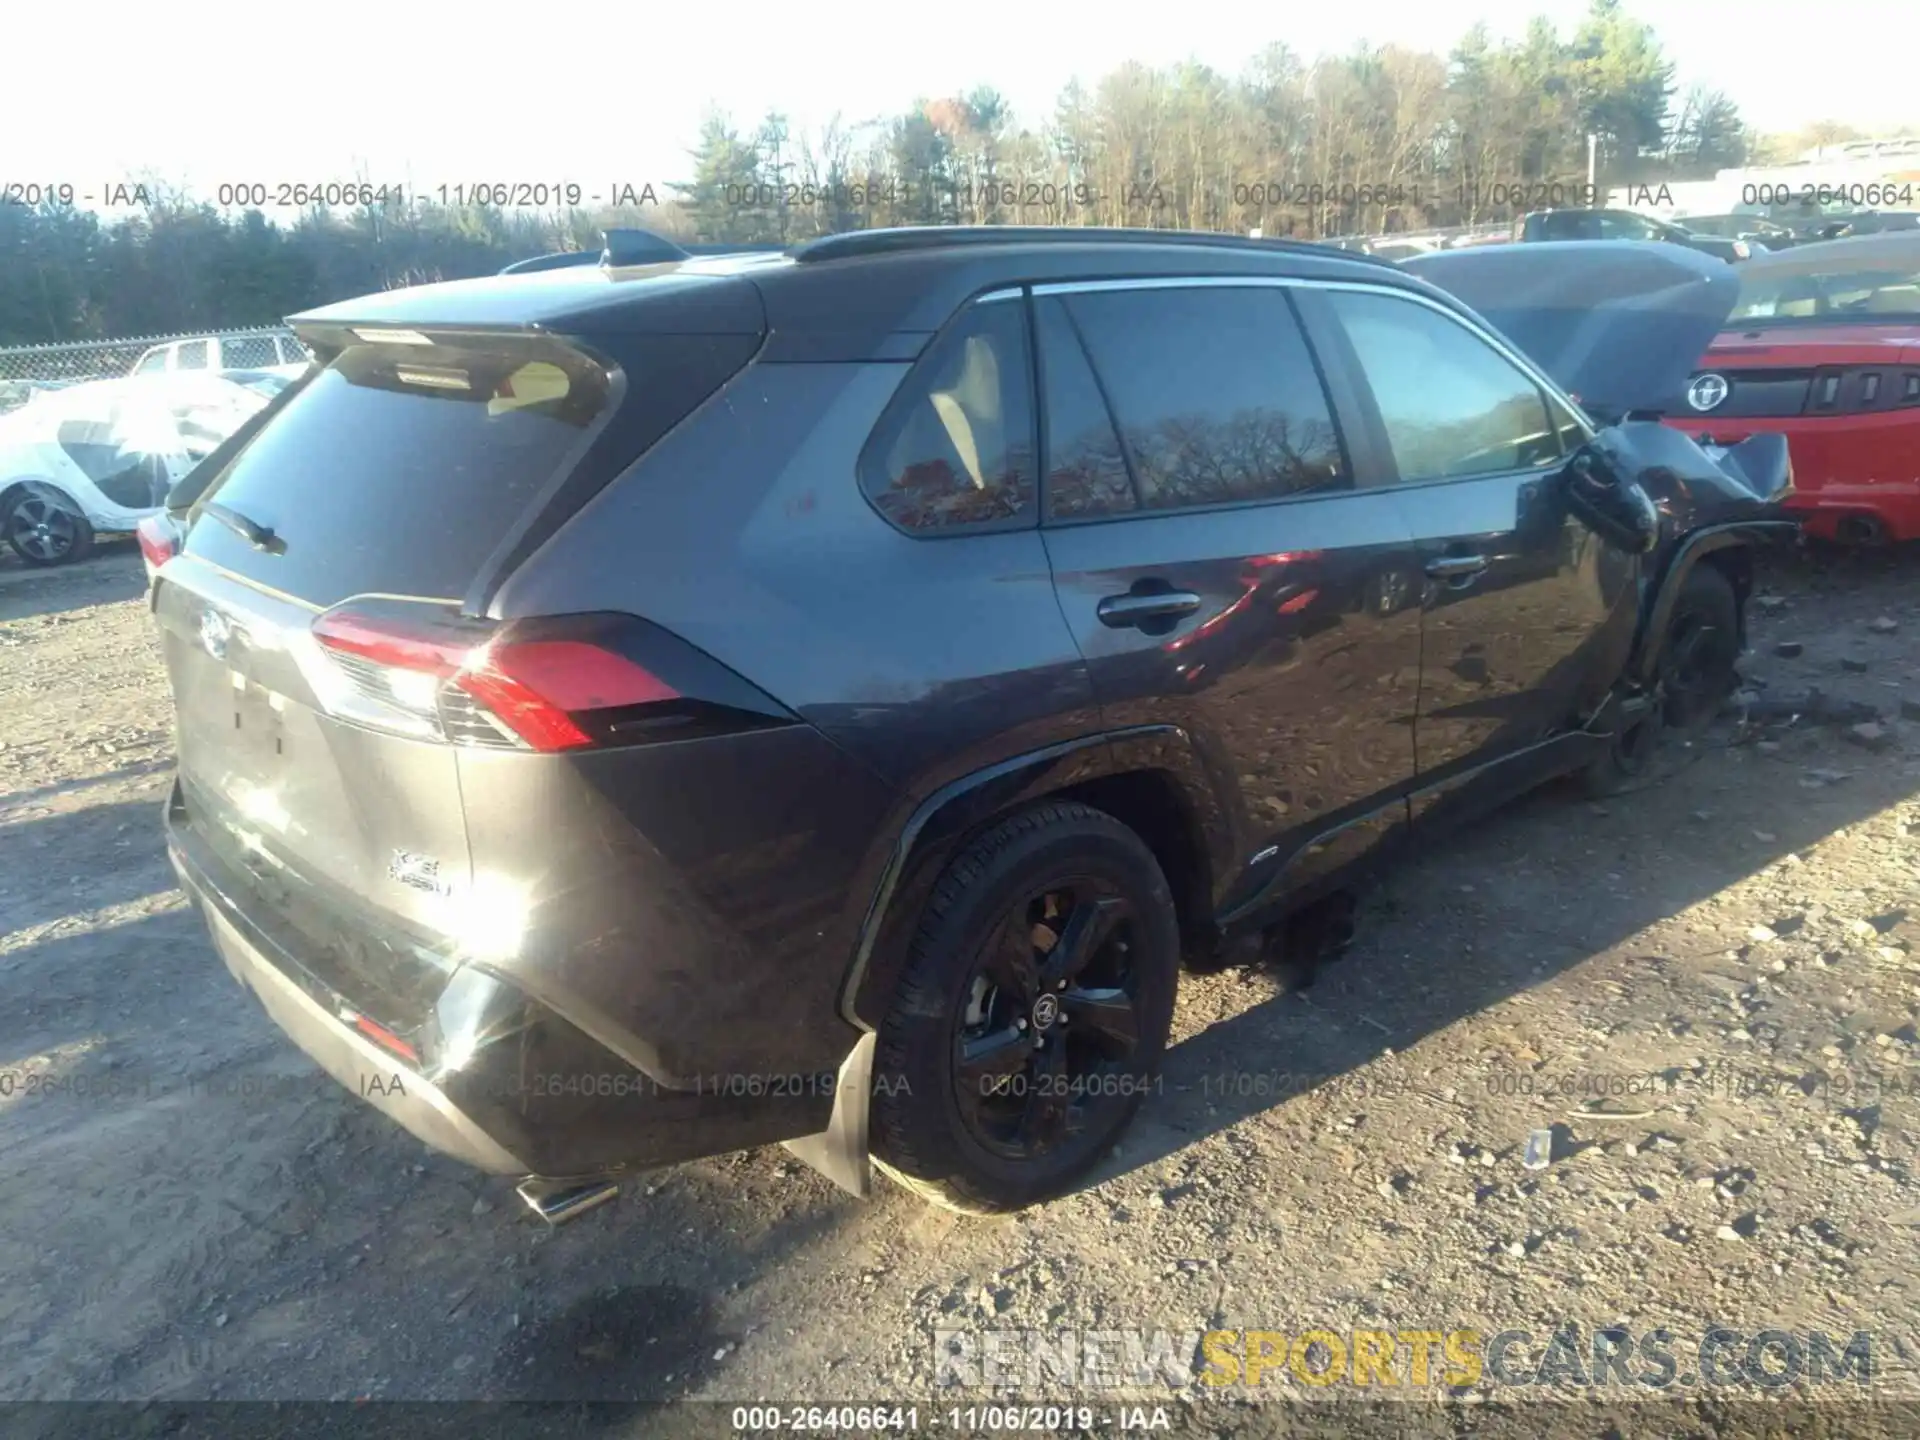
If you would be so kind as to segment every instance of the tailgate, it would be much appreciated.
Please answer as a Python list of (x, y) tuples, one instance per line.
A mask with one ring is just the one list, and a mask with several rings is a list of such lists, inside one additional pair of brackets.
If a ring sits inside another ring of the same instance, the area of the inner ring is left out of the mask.
[(328, 663), (311, 638), (312, 607), (259, 593), (187, 556), (168, 563), (154, 600), (175, 708), (183, 820), (218, 862), (236, 901), (333, 988), (369, 1004), (382, 995), (401, 1002), (382, 1019), (413, 1021), (412, 964), (392, 964), (387, 950), (432, 951), (455, 929), (451, 901), (470, 878), (455, 748), (432, 740), (387, 734), (332, 717), (316, 695), (314, 667)]
[[(440, 958), (469, 950), (473, 893), (458, 764), (463, 744), (528, 747), (441, 675), (412, 665), (419, 647), (386, 634), (369, 654), (367, 616), (390, 608), (479, 633), (490, 624), (461, 606), (533, 518), (563, 509), (557, 494), (616, 473), (729, 377), (751, 355), (751, 338), (710, 344), (695, 336), (620, 336), (604, 351), (542, 333), (384, 331), (378, 340), (345, 330), (320, 371), (214, 475), (194, 503), (182, 549), (160, 569), (153, 597), (176, 712), (183, 823), (217, 858), (251, 922), (293, 931), (285, 948), (353, 1001), (383, 990), (384, 951), (424, 948)], [(351, 612), (345, 640), (325, 628)]]

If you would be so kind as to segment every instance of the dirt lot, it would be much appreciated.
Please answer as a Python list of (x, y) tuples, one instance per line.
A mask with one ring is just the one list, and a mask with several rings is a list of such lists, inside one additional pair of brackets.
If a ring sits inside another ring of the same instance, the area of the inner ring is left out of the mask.
[[(505, 1186), (437, 1158), (317, 1073), (237, 991), (172, 882), (156, 824), (170, 766), (169, 713), (135, 553), (123, 546), (67, 571), (0, 575), (0, 1399), (675, 1398), (877, 1401), (934, 1394), (936, 1329), (1531, 1329), (1665, 1326), (1685, 1340), (1708, 1327), (1874, 1332), (1875, 1393), (1920, 1395), (1913, 1110), (1920, 961), (1920, 754), (1920, 696), (1920, 555), (1788, 558), (1769, 571), (1756, 628), (1752, 724), (1722, 723), (1651, 791), (1598, 806), (1550, 788), (1395, 876), (1367, 902), (1353, 952), (1302, 992), (1241, 970), (1186, 982), (1163, 1091), (1097, 1187), (1007, 1222), (962, 1221), (888, 1189), (856, 1203), (773, 1149), (664, 1170), (573, 1225), (547, 1232)], [(1881, 714), (1881, 729), (1852, 733), (1843, 706), (1781, 703), (1812, 687)], [(1528, 1131), (1559, 1126), (1549, 1168), (1522, 1166)], [(1263, 1389), (1270, 1398), (1330, 1398), (1281, 1371)]]

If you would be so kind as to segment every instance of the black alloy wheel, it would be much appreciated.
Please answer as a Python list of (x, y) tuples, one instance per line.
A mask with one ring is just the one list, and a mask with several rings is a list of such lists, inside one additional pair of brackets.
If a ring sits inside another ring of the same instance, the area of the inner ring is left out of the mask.
[(81, 558), (92, 548), (93, 530), (86, 518), (59, 496), (29, 487), (16, 493), (0, 520), (7, 542), (24, 563), (34, 566), (54, 566)]
[(968, 1214), (1001, 1214), (1063, 1194), (1094, 1169), (1158, 1085), (1158, 1067), (1170, 1029), (1182, 945), (1171, 892), (1157, 859), (1139, 835), (1113, 816), (1076, 801), (1047, 800), (1007, 815), (958, 848), (932, 881), (878, 1035), (870, 1116), (870, 1144), (877, 1167), (924, 1198)]
[(1118, 1108), (1122, 1087), (1108, 1082), (1125, 1073), (1140, 1044), (1139, 979), (1130, 960), (1138, 942), (1132, 905), (1109, 885), (1085, 876), (1024, 899), (1011, 907), (977, 964), (953, 1039), (954, 1092), (967, 1128), (984, 1147), (1013, 1159), (1035, 1159), (1100, 1122), (1099, 1110)]

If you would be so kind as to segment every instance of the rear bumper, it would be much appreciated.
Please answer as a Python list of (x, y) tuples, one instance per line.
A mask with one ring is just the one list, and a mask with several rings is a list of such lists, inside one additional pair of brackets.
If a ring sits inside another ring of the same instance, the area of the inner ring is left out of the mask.
[(481, 1170), (501, 1174), (570, 1177), (618, 1174), (815, 1134), (828, 1127), (838, 1074), (702, 1076), (690, 1088), (671, 1088), (639, 1071), (505, 980), (469, 967), (450, 973), (442, 999), (427, 1023), (403, 1038), (375, 1023), (372, 1028), (413, 1053), (404, 1056), (356, 1028), (355, 997), (341, 995), (311, 971), (248, 910), (246, 884), (197, 836), (182, 807), (177, 782), (165, 814), (169, 857), (183, 888), (202, 911), (225, 966), (284, 1032), (332, 1078), (432, 1148)]
[(348, 1027), (266, 957), (225, 913), (217, 900), (196, 885), (175, 850), (173, 855), (184, 886), (200, 903), (217, 949), (230, 972), (260, 1003), (270, 1017), (326, 1073), (433, 1148), (482, 1170), (503, 1174), (527, 1174), (531, 1168), (456, 1106), (446, 1093)]
[(1849, 523), (1865, 515), (1874, 517), (1886, 539), (1897, 541), (1920, 539), (1920, 479), (1904, 485), (1833, 485), (1797, 495), (1786, 507), (1800, 519), (1808, 533), (1826, 539), (1842, 539), (1851, 528)]

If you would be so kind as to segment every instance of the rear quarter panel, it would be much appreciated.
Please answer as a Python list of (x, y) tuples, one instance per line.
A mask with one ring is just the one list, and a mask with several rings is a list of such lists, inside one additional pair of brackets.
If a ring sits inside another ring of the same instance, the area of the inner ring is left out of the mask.
[[(715, 740), (700, 765), (740, 767), (736, 783), (715, 782), (699, 795), (634, 777), (655, 761), (611, 753), (598, 780), (583, 765), (569, 785), (590, 784), (603, 847), (628, 854), (633, 882), (593, 933), (649, 937), (632, 964), (676, 967), (679, 976), (638, 985), (679, 987), (676, 1071), (691, 1060), (686, 1023), (723, 1009), (740, 1041), (704, 1036), (699, 1060), (756, 1044), (795, 1063), (842, 1055), (853, 1038), (838, 1005), (864, 918), (896, 838), (918, 802), (953, 779), (1062, 739), (1096, 734), (1100, 722), (1083, 661), (1061, 614), (1037, 529), (921, 540), (896, 531), (868, 505), (856, 477), (856, 457), (907, 368), (904, 364), (760, 364), (751, 365), (576, 516), (498, 591), (494, 612), (506, 616), (613, 610), (645, 616), (729, 666), (809, 722), (791, 732)], [(472, 825), (477, 868), (492, 822)], [(661, 1028), (634, 1008), (634, 1024)], [(615, 983), (591, 981), (609, 999)]]

